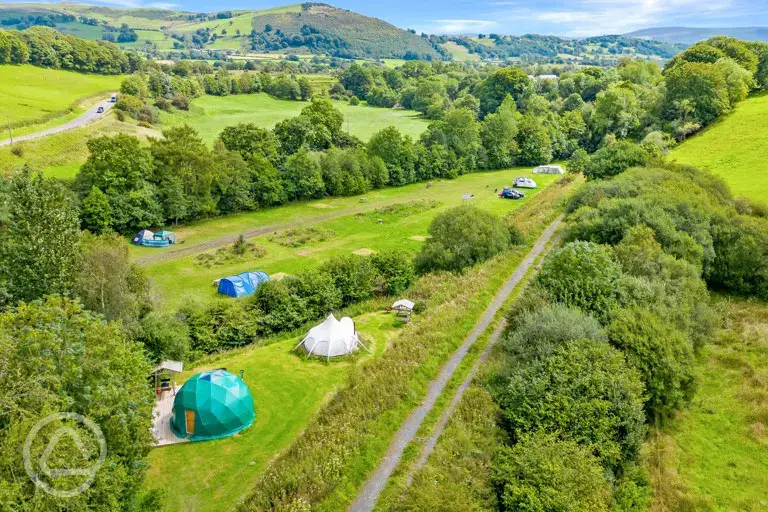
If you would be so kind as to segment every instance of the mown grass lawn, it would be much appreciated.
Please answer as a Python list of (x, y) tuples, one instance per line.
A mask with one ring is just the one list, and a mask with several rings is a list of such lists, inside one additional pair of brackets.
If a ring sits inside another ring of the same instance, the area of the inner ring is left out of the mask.
[[(205, 96), (195, 99), (189, 112), (176, 112), (169, 114), (161, 113), (161, 123), (165, 126), (188, 124), (198, 130), (202, 138), (208, 142), (214, 141), (223, 128), (240, 123), (253, 122), (265, 128), (271, 128), (279, 121), (299, 115), (300, 111), (306, 106), (307, 102), (276, 99), (264, 93), (218, 97), (219, 96)], [(395, 126), (403, 133), (416, 137), (427, 128), (428, 121), (413, 111), (368, 107), (364, 105), (350, 106), (347, 102), (333, 101), (335, 107), (341, 111), (345, 119), (343, 129), (366, 141), (375, 133), (388, 126)]]
[(356, 365), (382, 354), (388, 341), (398, 330), (392, 314), (373, 312), (355, 317), (356, 327), (372, 354), (362, 351), (351, 358), (327, 363), (318, 359), (308, 359), (292, 351), (300, 335), (288, 336), (270, 345), (240, 349), (211, 359), (197, 369), (184, 373), (184, 379), (204, 369), (225, 368), (234, 373), (244, 370), (244, 378), (254, 398), (257, 419), (252, 427), (237, 436), (218, 440), (169, 446), (154, 449), (150, 456), (151, 468), (145, 482), (145, 489), (162, 489), (166, 511), (197, 511), (229, 510), (250, 490), (254, 481), (272, 458), (291, 444), (337, 387), (343, 383), (350, 370)]
[[(269, 240), (269, 233), (248, 240), (267, 249), (267, 255), (260, 258), (248, 258), (229, 264), (206, 267), (195, 262), (196, 255), (150, 264), (146, 269), (164, 308), (170, 308), (189, 298), (214, 299), (217, 290), (211, 284), (214, 279), (248, 270), (261, 269), (270, 274), (281, 273), (291, 274), (315, 266), (333, 256), (364, 249), (376, 251), (397, 249), (415, 253), (421, 248), (430, 223), (437, 213), (462, 203), (462, 193), (475, 194), (473, 205), (500, 215), (514, 210), (527, 202), (557, 177), (553, 176), (535, 176), (540, 189), (526, 192), (526, 199), (518, 201), (499, 199), (493, 190), (511, 183), (514, 177), (531, 174), (520, 169), (509, 170), (465, 175), (455, 180), (436, 182), (429, 189), (422, 183), (375, 191), (362, 196), (368, 201), (360, 203), (361, 197), (325, 199), (216, 219), (177, 230), (177, 236), (186, 243), (175, 247), (182, 248), (197, 245), (222, 236), (233, 235), (258, 227), (293, 222), (299, 227), (305, 227), (320, 215), (339, 213), (339, 217), (311, 224), (316, 228), (332, 231), (332, 236), (326, 240), (297, 247), (286, 247)], [(371, 211), (385, 204), (434, 201), (435, 207), (426, 209), (421, 205), (406, 206), (399, 214)], [(131, 252), (136, 257), (157, 254), (158, 248), (134, 247)]]
[(710, 170), (724, 178), (729, 184), (736, 195), (744, 196), (768, 202), (768, 113), (768, 94), (762, 94), (748, 99), (737, 105), (733, 113), (683, 143), (671, 152), (670, 158), (675, 161)]
[(9, 138), (6, 115), (12, 124), (42, 122), (66, 115), (70, 108), (74, 108), (76, 103), (95, 94), (117, 91), (124, 76), (111, 76), (79, 73), (27, 65), (0, 65), (0, 130), (0, 139)]

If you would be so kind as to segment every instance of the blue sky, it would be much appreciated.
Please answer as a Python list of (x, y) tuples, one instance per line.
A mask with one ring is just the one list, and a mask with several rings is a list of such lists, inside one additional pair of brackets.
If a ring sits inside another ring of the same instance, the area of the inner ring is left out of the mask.
[[(489, 33), (516, 34), (533, 33), (575, 36), (624, 33), (641, 28), (665, 26), (724, 27), (768, 26), (768, 0), (475, 0), (324, 0), (333, 5), (383, 19), (400, 27), (431, 33)], [(84, 2), (128, 6), (160, 6), (199, 12), (233, 9), (258, 9), (299, 2), (271, 2), (259, 0), (86, 0)]]

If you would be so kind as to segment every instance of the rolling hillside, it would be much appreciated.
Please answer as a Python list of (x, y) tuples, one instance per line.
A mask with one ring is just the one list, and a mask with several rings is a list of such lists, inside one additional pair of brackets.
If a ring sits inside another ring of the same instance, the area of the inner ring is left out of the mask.
[[(347, 58), (438, 58), (442, 55), (428, 40), (378, 19), (323, 4), (308, 3), (285, 6), (264, 10), (225, 11), (205, 14), (149, 8), (125, 9), (66, 3), (62, 4), (7, 4), (0, 7), (0, 27), (8, 29), (22, 29), (34, 25), (48, 25), (67, 33), (90, 39), (113, 38), (124, 47), (133, 48), (149, 45), (160, 51), (202, 49), (263, 52), (272, 50), (320, 53)], [(124, 23), (128, 28), (121, 30)]]
[(640, 30), (626, 34), (626, 37), (645, 39), (649, 39), (669, 43), (673, 43), (692, 44), (698, 41), (721, 35), (738, 38), (738, 39), (760, 41), (768, 41), (768, 27), (741, 27), (717, 28), (673, 27), (658, 27)]
[(724, 178), (730, 185), (735, 195), (748, 197), (764, 202), (768, 201), (768, 148), (765, 143), (768, 132), (768, 94), (750, 98), (737, 106), (733, 113), (683, 143), (672, 151), (670, 158), (678, 162), (692, 165), (710, 170)]

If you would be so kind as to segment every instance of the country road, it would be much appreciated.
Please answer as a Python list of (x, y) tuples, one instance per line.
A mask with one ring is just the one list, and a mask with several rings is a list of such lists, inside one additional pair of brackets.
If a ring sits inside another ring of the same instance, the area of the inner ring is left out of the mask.
[[(78, 117), (64, 124), (38, 132), (31, 133), (12, 138), (14, 143), (32, 140), (54, 134), (63, 132), (84, 126), (107, 114), (114, 104), (109, 101), (109, 96), (91, 107), (88, 110)], [(11, 139), (0, 141), (0, 147), (11, 144)], [(100, 106), (104, 108), (104, 113), (98, 113), (97, 111)]]
[[(435, 379), (429, 384), (426, 395), (422, 401), (401, 426), (390, 443), (386, 453), (378, 467), (369, 477), (349, 510), (353, 512), (369, 512), (373, 510), (380, 495), (400, 461), (405, 449), (414, 439), (423, 422), (434, 406), (444, 389), (470, 349), (482, 334), (488, 329), (499, 310), (516, 287), (521, 282), (536, 260), (543, 253), (560, 224), (562, 216), (559, 216), (540, 236), (531, 250), (505, 283), (492, 302), (484, 312), (473, 330), (443, 367)], [(497, 328), (488, 343), (493, 343), (500, 334), (502, 329)], [(433, 436), (435, 441), (430, 440), (427, 447), (427, 457), (438, 437)], [(446, 418), (442, 418), (434, 435), (438, 436)]]

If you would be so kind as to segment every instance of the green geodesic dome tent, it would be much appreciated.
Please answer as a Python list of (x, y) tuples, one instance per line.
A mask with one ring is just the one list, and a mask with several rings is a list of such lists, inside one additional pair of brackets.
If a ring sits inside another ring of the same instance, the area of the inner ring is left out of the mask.
[(224, 370), (215, 370), (200, 373), (187, 380), (178, 392), (174, 400), (171, 428), (176, 436), (194, 441), (216, 439), (230, 436), (251, 426), (255, 418), (254, 403), (248, 387), (241, 378)]

